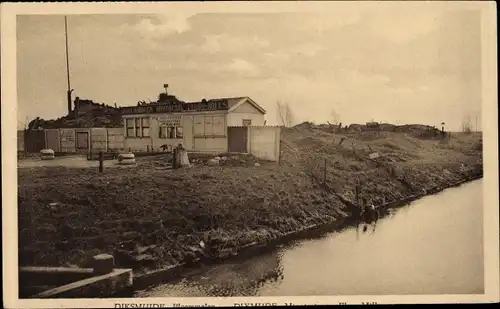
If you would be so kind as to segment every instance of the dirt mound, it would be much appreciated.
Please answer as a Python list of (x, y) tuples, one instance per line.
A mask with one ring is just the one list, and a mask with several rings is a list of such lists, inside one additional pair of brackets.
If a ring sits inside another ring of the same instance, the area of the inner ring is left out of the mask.
[(352, 171), (357, 170), (368, 170), (379, 168), (385, 164), (400, 162), (412, 165), (416, 168), (421, 163), (417, 160), (433, 161), (437, 158), (449, 156), (450, 159), (457, 159), (465, 154), (477, 155), (483, 145), (478, 138), (462, 134), (454, 135), (451, 142), (447, 142), (446, 147), (440, 144), (441, 136), (435, 128), (423, 125), (412, 125), (396, 126), (388, 124), (382, 124), (383, 131), (362, 131), (363, 125), (351, 125), (349, 130), (360, 130), (355, 135), (349, 132), (333, 133), (326, 133), (318, 126), (306, 122), (291, 128), (283, 129), (282, 134), (282, 164), (295, 167), (309, 173), (315, 170), (319, 170), (317, 166), (326, 164), (330, 166), (336, 165), (336, 170)]
[(309, 130), (314, 128), (314, 124), (311, 122), (303, 122), (303, 123), (296, 125), (293, 127), (294, 129), (301, 130), (309, 129)]

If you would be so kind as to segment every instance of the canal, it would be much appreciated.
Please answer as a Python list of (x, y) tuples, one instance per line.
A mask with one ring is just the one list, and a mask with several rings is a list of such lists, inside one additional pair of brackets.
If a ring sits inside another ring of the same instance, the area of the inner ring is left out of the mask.
[(265, 296), (355, 295), (452, 294), (480, 294), (484, 292), (483, 242), (482, 179), (454, 188), (448, 189), (436, 195), (423, 198), (407, 206), (393, 211), (374, 226), (369, 226), (365, 232), (363, 228), (349, 227), (340, 232), (332, 232), (318, 239), (300, 241), (270, 253), (261, 255), (245, 260), (216, 265), (186, 276), (181, 280), (136, 293), (136, 297)]

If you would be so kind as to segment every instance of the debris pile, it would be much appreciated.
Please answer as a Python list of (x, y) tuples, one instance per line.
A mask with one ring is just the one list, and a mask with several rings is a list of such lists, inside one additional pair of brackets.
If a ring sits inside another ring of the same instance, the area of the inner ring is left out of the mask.
[(96, 103), (90, 100), (81, 99), (77, 97), (75, 100), (75, 109), (67, 115), (57, 119), (47, 120), (37, 117), (28, 124), (28, 130), (44, 129), (67, 128), (79, 128), (102, 127), (106, 127), (110, 128), (123, 126), (120, 110), (117, 106), (113, 107), (102, 103)]
[(69, 115), (53, 120), (46, 120), (39, 117), (36, 118), (29, 123), (28, 128), (29, 130), (44, 129), (69, 128), (82, 128), (101, 127), (114, 128), (123, 127), (123, 122), (120, 114), (117, 110), (113, 113), (108, 115), (99, 116), (95, 116), (91, 114), (87, 114), (76, 117), (73, 115)]

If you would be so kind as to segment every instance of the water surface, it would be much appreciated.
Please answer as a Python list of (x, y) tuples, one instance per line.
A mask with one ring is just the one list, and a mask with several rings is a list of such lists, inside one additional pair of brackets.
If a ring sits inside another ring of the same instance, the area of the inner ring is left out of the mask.
[(424, 294), (484, 294), (483, 254), (482, 179), (458, 187), (446, 190), (436, 195), (423, 198), (395, 211), (364, 232), (360, 229), (348, 228), (339, 233), (330, 233), (319, 239), (301, 241), (275, 252), (250, 258), (244, 261), (238, 261), (210, 267), (199, 274), (188, 276), (179, 282), (161, 285), (149, 290), (136, 292), (137, 297), (235, 296), (300, 296), (317, 295)]

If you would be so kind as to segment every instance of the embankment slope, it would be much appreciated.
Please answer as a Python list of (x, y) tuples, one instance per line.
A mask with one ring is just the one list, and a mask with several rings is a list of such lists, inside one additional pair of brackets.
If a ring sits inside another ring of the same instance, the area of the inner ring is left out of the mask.
[[(21, 265), (87, 265), (93, 255), (106, 252), (114, 255), (118, 266), (131, 267), (140, 272), (196, 259), (203, 256), (218, 258), (229, 256), (248, 243), (267, 241), (306, 226), (337, 220), (350, 213), (351, 209), (343, 204), (337, 196), (319, 186), (316, 180), (326, 176), (327, 184), (346, 199), (353, 201), (356, 183), (361, 184), (361, 195), (376, 205), (398, 200), (404, 197), (437, 187), (449, 186), (457, 181), (482, 173), (482, 138), (480, 133), (466, 134), (456, 133), (448, 140), (424, 139), (402, 132), (384, 132), (364, 134), (334, 134), (311, 128), (297, 127), (283, 130), (281, 164), (261, 162), (261, 166), (255, 167), (251, 158), (243, 156), (232, 164), (210, 167), (201, 165), (169, 172), (160, 168), (165, 165), (166, 157), (140, 158), (138, 166), (127, 169), (108, 168), (102, 175), (93, 169), (49, 168), (19, 169), (18, 195), (19, 205), (19, 252)], [(372, 160), (366, 157), (375, 151), (381, 156)]]

